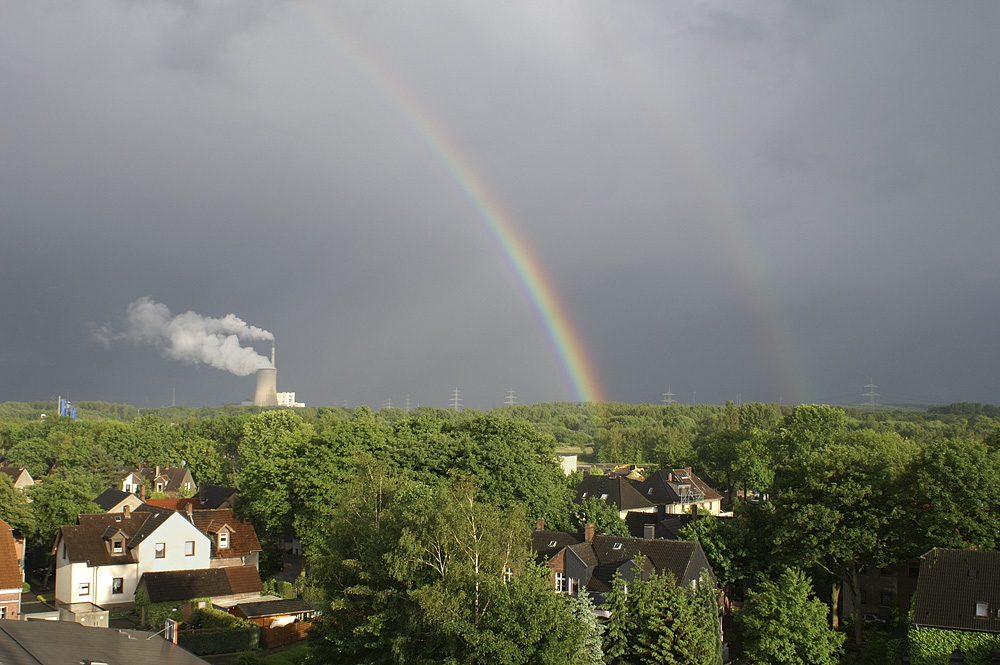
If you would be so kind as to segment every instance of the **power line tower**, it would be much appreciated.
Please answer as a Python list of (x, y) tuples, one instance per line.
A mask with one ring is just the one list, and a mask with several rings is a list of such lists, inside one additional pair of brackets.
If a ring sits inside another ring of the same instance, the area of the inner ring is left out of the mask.
[(392, 409), (393, 407), (392, 400), (391, 398), (387, 398), (383, 403), (383, 409)]
[(871, 412), (875, 412), (876, 405), (875, 398), (881, 395), (875, 392), (875, 390), (878, 386), (873, 383), (873, 378), (871, 378), (870, 383), (864, 386), (867, 390), (867, 392), (863, 393), (863, 397), (868, 398), (868, 405)]
[(410, 395), (406, 394), (404, 401), (404, 408), (407, 413), (411, 410), (411, 404)]
[(517, 404), (515, 396), (515, 391), (512, 389), (508, 390), (505, 398), (505, 402), (504, 402), (506, 406), (513, 406)]
[(455, 388), (452, 393), (450, 403), (453, 409), (457, 411), (461, 411), (462, 401), (461, 394), (459, 389)]
[(674, 398), (675, 394), (671, 392), (671, 387), (668, 383), (668, 391), (662, 394), (661, 403), (665, 405), (670, 405), (676, 403), (676, 401)]

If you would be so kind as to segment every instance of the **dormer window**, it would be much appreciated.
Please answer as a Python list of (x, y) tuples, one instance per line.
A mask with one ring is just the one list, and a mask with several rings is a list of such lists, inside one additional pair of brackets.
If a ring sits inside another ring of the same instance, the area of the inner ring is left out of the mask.
[(124, 539), (120, 538), (115, 538), (112, 542), (112, 554), (122, 554), (124, 551)]
[(218, 533), (218, 545), (219, 549), (225, 549), (229, 547), (229, 532), (224, 530), (223, 530)]

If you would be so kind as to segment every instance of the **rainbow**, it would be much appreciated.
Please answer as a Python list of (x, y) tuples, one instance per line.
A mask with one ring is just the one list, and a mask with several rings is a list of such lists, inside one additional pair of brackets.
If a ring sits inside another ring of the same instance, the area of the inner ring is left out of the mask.
[(580, 402), (598, 402), (604, 399), (598, 374), (588, 355), (582, 337), (542, 265), (517, 227), (514, 219), (503, 207), (474, 168), (442, 129), (407, 90), (335, 25), (305, 3), (294, 3), (308, 15), (308, 23), (323, 32), (331, 41), (365, 76), (369, 82), (398, 112), (456, 183), (474, 208), (501, 250), (507, 264), (514, 274), (541, 322), (564, 371), (565, 377)]

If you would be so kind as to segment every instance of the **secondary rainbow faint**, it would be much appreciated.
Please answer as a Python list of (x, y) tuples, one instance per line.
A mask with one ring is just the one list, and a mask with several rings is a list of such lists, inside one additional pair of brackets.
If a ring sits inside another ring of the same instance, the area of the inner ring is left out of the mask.
[(515, 223), (467, 159), (457, 148), (440, 126), (405, 88), (344, 32), (324, 15), (306, 3), (298, 2), (293, 4), (305, 13), (309, 23), (324, 35), (336, 50), (348, 58), (363, 74), (372, 87), (379, 92), (413, 129), (415, 133), (453, 179), (476, 211), (500, 249), (506, 262), (513, 272), (541, 322), (576, 398), (582, 402), (603, 402), (604, 397), (597, 371), (587, 352), (581, 336), (542, 265)]

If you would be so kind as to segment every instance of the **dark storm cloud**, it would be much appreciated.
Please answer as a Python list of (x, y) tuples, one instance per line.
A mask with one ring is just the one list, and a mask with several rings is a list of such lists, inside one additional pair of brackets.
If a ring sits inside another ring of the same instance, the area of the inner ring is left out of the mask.
[(482, 216), (421, 131), (418, 114), (432, 118), (496, 197), (546, 268), (613, 400), (656, 401), (669, 385), (681, 400), (857, 401), (871, 378), (883, 393), (912, 401), (997, 400), (991, 334), (1000, 322), (991, 304), (1000, 285), (1000, 231), (996, 225), (1000, 95), (992, 81), (998, 11), (991, 3), (967, 5), (962, 12), (934, 3), (871, 5), (790, 2), (750, 8), (741, 3), (371, 3), (147, 2), (0, 2), (0, 115), (2, 122), (0, 293), (0, 400), (44, 398), (56, 393), (154, 406), (166, 403), (215, 404), (249, 398), (252, 380), (166, 359), (154, 348), (98, 344), (89, 331), (125, 315), (127, 305), (146, 295), (174, 311), (218, 319), (230, 313), (276, 334), (280, 390), (295, 390), (306, 403), (444, 404), (458, 387), (467, 406), (498, 406), (511, 387), (524, 402), (575, 398), (541, 318)]

